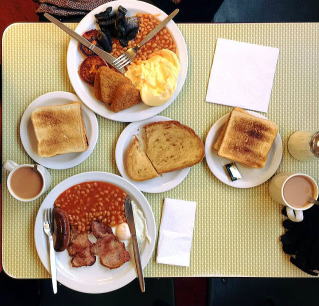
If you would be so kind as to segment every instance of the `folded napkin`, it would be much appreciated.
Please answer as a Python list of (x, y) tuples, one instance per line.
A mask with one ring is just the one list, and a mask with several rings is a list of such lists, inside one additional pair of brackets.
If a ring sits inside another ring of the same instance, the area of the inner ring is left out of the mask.
[(99, 6), (103, 4), (112, 1), (110, 0), (33, 0), (39, 3), (39, 7), (36, 11), (37, 14), (48, 13), (57, 16), (65, 17), (74, 16), (81, 16), (85, 15), (90, 11)]
[(263, 112), (267, 112), (270, 98), (279, 50), (278, 48), (270, 47), (247, 43), (224, 39), (218, 39), (217, 43), (207, 91), (206, 101), (214, 103), (240, 107)]
[(157, 253), (157, 263), (184, 266), (190, 266), (190, 254), (192, 243), (193, 231), (195, 219), (196, 202), (171, 199), (167, 198), (164, 201), (160, 228)]

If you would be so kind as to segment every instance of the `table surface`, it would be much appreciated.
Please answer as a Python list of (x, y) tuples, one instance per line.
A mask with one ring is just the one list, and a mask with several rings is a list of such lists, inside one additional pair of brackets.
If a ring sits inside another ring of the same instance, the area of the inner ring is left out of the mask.
[[(163, 199), (166, 197), (197, 201), (197, 208), (190, 268), (156, 264), (154, 255), (144, 272), (147, 277), (194, 276), (249, 276), (272, 277), (306, 277), (308, 276), (292, 265), (282, 250), (279, 238), (283, 231), (282, 225), (281, 206), (273, 202), (268, 195), (268, 183), (249, 189), (234, 189), (219, 182), (209, 170), (204, 161), (192, 168), (187, 178), (176, 189), (160, 194), (146, 194), (154, 212), (156, 222), (159, 226)], [(181, 93), (175, 102), (161, 114), (180, 121), (190, 126), (204, 139), (213, 123), (232, 108), (205, 102), (206, 90), (217, 38), (225, 38), (277, 47), (280, 51), (271, 99), (268, 117), (278, 123), (284, 144), (284, 155), (279, 171), (295, 171), (307, 173), (318, 179), (319, 168), (316, 162), (297, 162), (286, 151), (287, 138), (294, 130), (311, 130), (318, 128), (319, 58), (319, 23), (289, 24), (179, 24), (189, 49), (190, 62), (187, 80)], [(14, 24), (6, 30), (3, 39), (3, 159), (12, 159), (19, 163), (31, 163), (30, 159), (24, 151), (18, 133), (19, 122), (25, 108), (38, 96), (51, 91), (73, 91), (67, 75), (66, 54), (69, 37), (53, 24), (29, 24)], [(9, 275), (19, 278), (43, 278), (48, 276), (36, 253), (33, 235), (35, 218), (43, 197), (36, 201), (25, 204), (14, 200), (3, 185), (3, 267)], [(97, 146), (91, 157), (80, 165), (68, 170), (51, 170), (53, 181), (52, 187), (71, 175), (87, 171), (105, 171), (118, 174), (114, 159), (115, 142), (126, 124), (98, 118), (100, 134)], [(8, 177), (2, 172), (3, 182)], [(71, 24), (72, 29), (77, 25)]]

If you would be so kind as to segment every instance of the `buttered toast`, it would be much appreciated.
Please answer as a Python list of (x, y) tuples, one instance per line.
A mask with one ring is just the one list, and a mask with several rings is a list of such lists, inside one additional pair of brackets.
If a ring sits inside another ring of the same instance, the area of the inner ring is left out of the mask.
[(86, 135), (86, 132), (82, 116), (81, 105), (79, 102), (69, 103), (70, 104), (45, 106), (38, 108), (32, 112), (31, 119), (37, 141), (37, 154), (42, 157), (49, 157), (61, 154), (76, 152), (82, 152), (88, 149), (88, 143)]
[(269, 151), (278, 132), (278, 128), (276, 124), (268, 120), (264, 119), (258, 118), (245, 112), (234, 109), (231, 113), (223, 139), (218, 151), (219, 156), (238, 162), (249, 167), (256, 168), (261, 168), (265, 166)]

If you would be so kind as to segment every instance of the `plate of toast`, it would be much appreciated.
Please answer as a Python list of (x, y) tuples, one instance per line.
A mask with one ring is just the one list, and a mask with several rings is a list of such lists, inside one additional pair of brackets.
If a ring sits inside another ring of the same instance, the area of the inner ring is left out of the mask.
[(74, 94), (67, 92), (58, 91), (44, 94), (33, 101), (26, 109), (21, 119), (20, 126), (20, 137), (24, 148), (28, 155), (36, 162), (48, 168), (55, 169), (65, 169), (73, 167), (81, 163), (88, 158), (93, 151), (97, 142), (98, 136), (98, 123), (95, 114), (79, 101), (79, 98)]
[(228, 185), (237, 188), (249, 188), (257, 186), (267, 181), (277, 170), (281, 162), (283, 150), (281, 137), (278, 131), (278, 126), (261, 114), (252, 111), (248, 111), (238, 108), (234, 108), (231, 112), (225, 115), (215, 122), (208, 133), (205, 144), (205, 150), (207, 163), (211, 171), (219, 180)]
[(172, 189), (179, 185), (187, 176), (190, 170), (190, 167), (202, 161), (204, 154), (204, 144), (198, 135), (189, 127), (169, 118), (162, 116), (157, 116), (150, 119), (129, 124), (122, 132), (117, 142), (115, 154), (117, 167), (121, 175), (136, 186), (139, 190), (150, 193), (158, 193), (167, 191)]
[[(137, 58), (140, 54), (143, 58), (150, 56), (149, 51), (159, 52), (165, 49), (169, 49), (173, 51), (179, 62), (179, 68), (173, 92), (163, 105), (152, 105), (145, 103), (143, 97), (148, 96), (144, 99), (152, 100), (147, 93), (143, 95), (141, 89), (134, 83), (133, 78), (110, 69), (94, 54), (86, 55), (81, 52), (82, 48), (76, 40), (71, 38), (67, 53), (67, 68), (70, 81), (76, 93), (85, 105), (99, 115), (105, 118), (122, 122), (130, 122), (144, 120), (152, 117), (158, 114), (168, 107), (173, 103), (181, 91), (186, 79), (188, 67), (188, 53), (186, 44), (183, 36), (179, 29), (172, 19), (163, 31), (173, 39), (174, 44), (170, 45), (165, 45), (165, 40), (160, 38), (165, 34), (158, 33), (159, 37), (154, 37), (151, 41), (138, 51)], [(82, 19), (74, 31), (90, 40), (95, 44), (98, 38), (95, 39), (91, 33), (104, 30), (102, 25), (104, 21), (104, 14), (108, 14), (108, 8), (114, 9), (109, 13), (110, 22), (119, 17), (118, 11), (125, 12), (125, 18), (131, 18), (137, 16), (140, 20), (140, 28), (135, 39), (130, 40), (127, 47), (118, 46), (118, 42), (124, 40), (112, 39), (111, 47), (116, 45), (116, 49), (106, 50), (116, 57), (120, 55), (130, 46), (135, 46), (147, 33), (142, 27), (150, 20), (145, 14), (152, 16), (160, 21), (168, 15), (158, 8), (148, 3), (140, 1), (128, 1), (120, 0), (106, 3), (93, 10)], [(146, 80), (155, 79), (154, 75), (151, 77), (143, 74), (141, 77), (142, 83)], [(172, 61), (169, 63), (165, 61), (169, 67), (167, 73), (173, 71)], [(83, 76), (88, 74), (91, 84), (88, 83)], [(167, 84), (161, 82), (161, 88), (168, 88)], [(102, 48), (104, 44), (101, 40), (99, 47)], [(98, 24), (100, 18), (103, 20), (101, 24)], [(164, 59), (170, 59), (169, 55)], [(162, 65), (159, 70), (166, 66)], [(155, 91), (158, 91), (158, 85)], [(160, 78), (155, 81), (158, 82)]]

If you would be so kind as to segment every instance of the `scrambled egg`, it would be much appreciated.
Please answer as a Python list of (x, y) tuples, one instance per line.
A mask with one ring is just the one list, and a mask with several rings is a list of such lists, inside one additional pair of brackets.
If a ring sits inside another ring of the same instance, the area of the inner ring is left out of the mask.
[(131, 80), (136, 88), (140, 90), (141, 99), (146, 105), (153, 106), (159, 106), (167, 102), (173, 94), (176, 88), (178, 76), (180, 69), (180, 64), (178, 58), (175, 53), (167, 49), (162, 49), (151, 54), (150, 58), (138, 64), (132, 64), (129, 66), (125, 76)]

